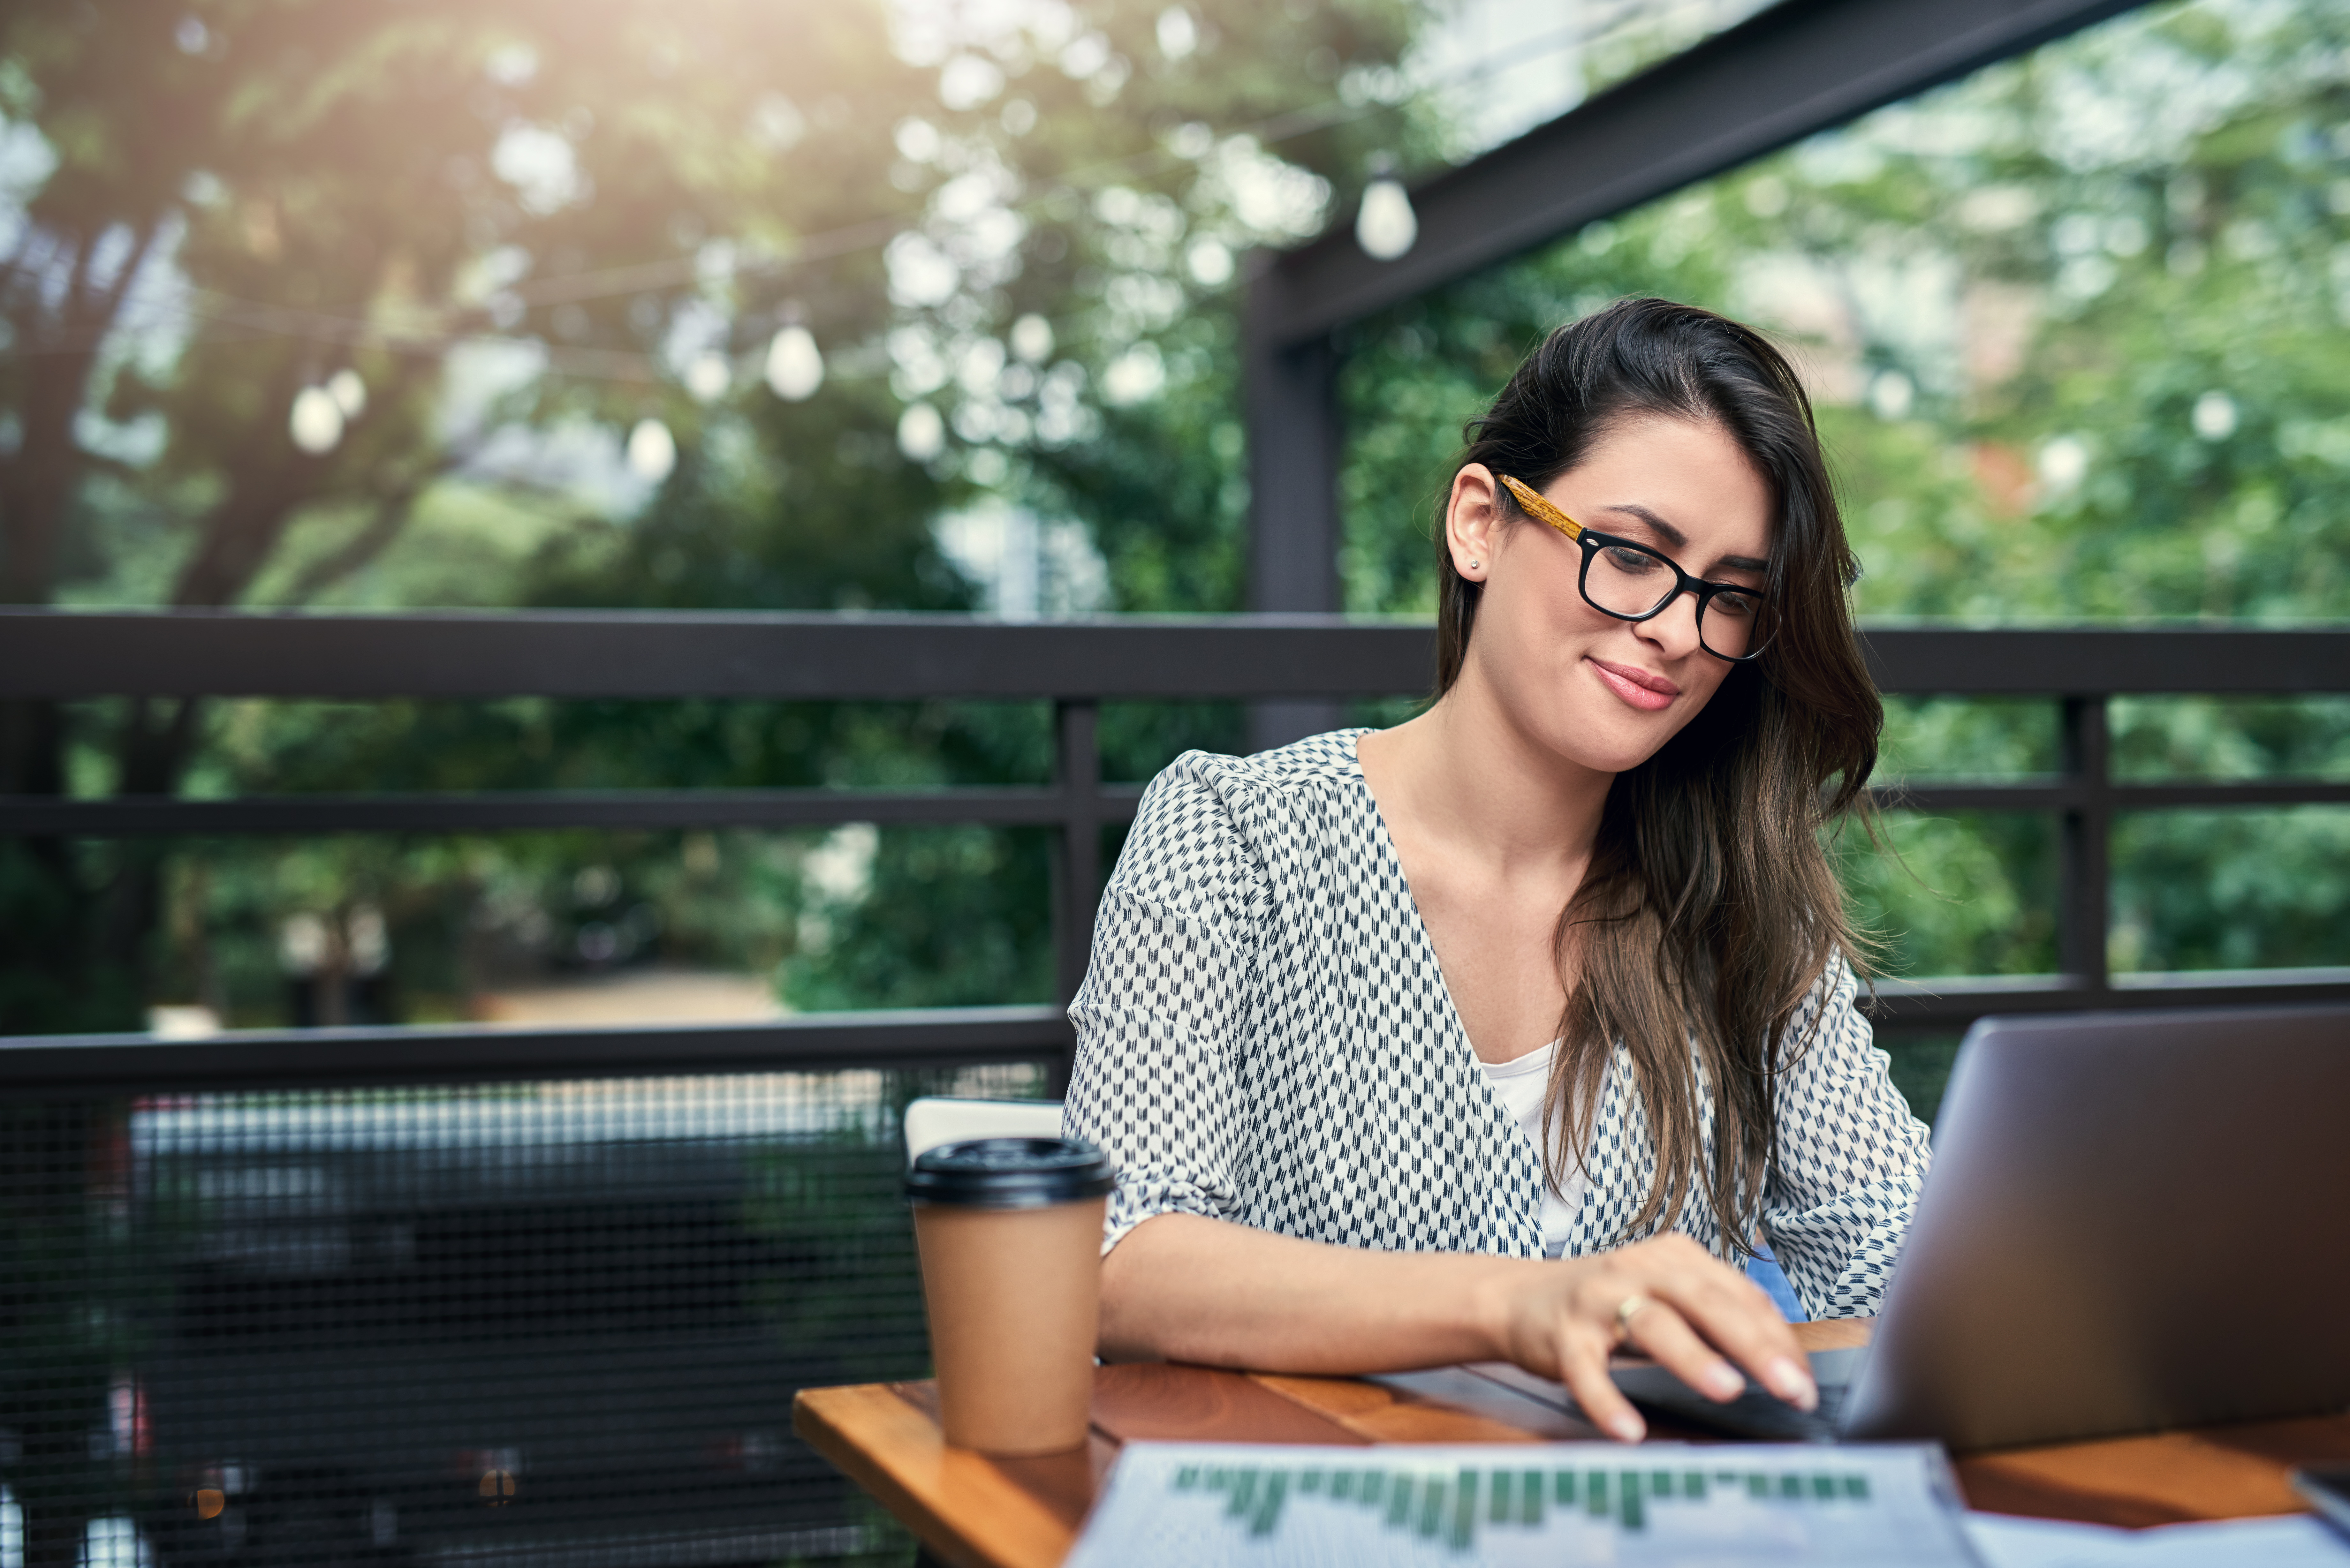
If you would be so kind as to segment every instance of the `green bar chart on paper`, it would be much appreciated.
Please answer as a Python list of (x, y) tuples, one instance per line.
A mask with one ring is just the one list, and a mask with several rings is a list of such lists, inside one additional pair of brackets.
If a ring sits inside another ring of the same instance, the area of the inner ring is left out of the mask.
[(1127, 1448), (1067, 1568), (1149, 1568), (1155, 1564), (1305, 1565), (1610, 1563), (1630, 1568), (1686, 1563), (1722, 1568), (1750, 1563), (1970, 1564), (1938, 1450), (1922, 1447), (1500, 1445), (1359, 1448), (1136, 1443)]

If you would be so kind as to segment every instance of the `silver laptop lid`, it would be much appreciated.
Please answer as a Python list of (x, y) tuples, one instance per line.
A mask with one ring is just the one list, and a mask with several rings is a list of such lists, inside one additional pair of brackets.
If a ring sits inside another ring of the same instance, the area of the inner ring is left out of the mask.
[(2074, 1014), (1982, 1020), (1965, 1037), (1937, 1121), (1935, 1158), (1866, 1361), (1849, 1393), (1839, 1427), (1847, 1438), (1939, 1438), (1955, 1449), (1971, 1449), (2184, 1425), (2343, 1410), (2350, 1402), (2350, 1004), (2318, 1007)]

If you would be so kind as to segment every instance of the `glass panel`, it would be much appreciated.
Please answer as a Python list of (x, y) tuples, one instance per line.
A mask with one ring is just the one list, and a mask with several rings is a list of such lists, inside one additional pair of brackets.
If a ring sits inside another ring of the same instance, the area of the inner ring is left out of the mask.
[[(724, 701), (567, 701), (519, 698), (490, 702), (432, 701), (335, 702), (227, 700), (208, 701), (186, 794), (211, 796), (262, 792), (728, 787), (920, 788), (951, 784), (1042, 784), (1052, 775), (1052, 705), (1045, 701), (862, 703)], [(77, 704), (77, 730), (94, 785), (112, 774), (111, 755), (123, 747), (119, 703)]]
[(2109, 710), (2115, 777), (2121, 780), (2294, 778), (2350, 779), (2350, 695), (2294, 698), (2197, 697), (2116, 699)]
[[(1036, 1002), (1051, 997), (1050, 870), (1055, 829), (947, 826), (880, 828), (855, 822), (831, 829), (522, 833), (472, 836), (86, 842), (64, 846), (84, 886), (140, 890), (160, 901), (160, 936), (143, 953), (142, 981), (92, 992), (29, 965), (10, 966), (0, 999), (59, 1032), (158, 1029), (186, 1034), (222, 1027), (491, 1021), (583, 1024), (747, 1022), (793, 1010)], [(0, 839), (0, 889), (34, 888), (54, 875), (38, 845)]]
[(1945, 816), (1891, 811), (1878, 825), (1886, 853), (1876, 852), (1858, 830), (1846, 829), (1838, 846), (1841, 870), (1855, 919), (1882, 942), (1880, 968), (1894, 977), (2048, 973), (2055, 971), (2055, 839), (2052, 819), (2026, 814), (1962, 813)]
[(1875, 783), (1914, 784), (1929, 782), (2017, 782), (2054, 775), (2059, 769), (2058, 714), (2055, 703), (2043, 700), (1895, 696), (1886, 699), (1886, 723)]
[(1248, 750), (1245, 706), (1232, 702), (1173, 702), (1106, 701), (1099, 708), (1098, 734), (1104, 782), (1146, 783), (1185, 751), (1195, 749), (1236, 755)]
[(2350, 965), (2350, 807), (2315, 805), (2281, 809), (2199, 810), (2124, 815), (2116, 823), (2112, 843), (2113, 914), (2108, 959), (2115, 972)]

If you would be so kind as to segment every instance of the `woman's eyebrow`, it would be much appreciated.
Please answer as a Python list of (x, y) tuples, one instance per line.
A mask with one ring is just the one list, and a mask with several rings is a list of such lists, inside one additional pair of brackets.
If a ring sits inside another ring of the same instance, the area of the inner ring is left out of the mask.
[[(1646, 524), (1669, 548), (1678, 552), (1687, 547), (1688, 540), (1684, 534), (1645, 505), (1628, 503), (1607, 505), (1601, 510), (1635, 517)], [(1723, 556), (1717, 566), (1760, 572), (1767, 570), (1768, 561), (1740, 556)]]
[(1607, 506), (1603, 510), (1636, 517), (1647, 524), (1669, 548), (1679, 550), (1685, 548), (1689, 541), (1684, 534), (1650, 509), (1638, 504), (1617, 504)]

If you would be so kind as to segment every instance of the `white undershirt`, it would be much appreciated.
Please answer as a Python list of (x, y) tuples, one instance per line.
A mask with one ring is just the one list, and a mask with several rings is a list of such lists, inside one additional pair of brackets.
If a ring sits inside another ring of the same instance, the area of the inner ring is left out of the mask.
[[(1492, 1089), (1540, 1154), (1544, 1147), (1544, 1111), (1550, 1070), (1556, 1048), (1556, 1042), (1501, 1064), (1479, 1061)], [(1563, 1197), (1545, 1183), (1541, 1204), (1540, 1220), (1545, 1257), (1557, 1258), (1563, 1255), (1588, 1182), (1578, 1168), (1562, 1173)]]

